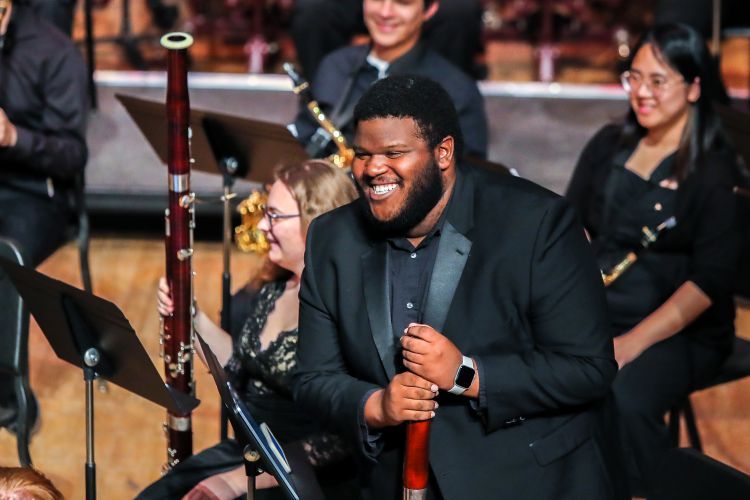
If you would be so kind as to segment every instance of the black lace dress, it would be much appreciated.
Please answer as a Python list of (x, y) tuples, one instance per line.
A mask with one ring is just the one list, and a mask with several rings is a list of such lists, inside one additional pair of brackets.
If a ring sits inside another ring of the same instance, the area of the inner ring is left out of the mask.
[[(317, 469), (328, 468), (345, 459), (347, 453), (342, 441), (335, 436), (321, 432), (314, 421), (298, 410), (292, 399), (290, 384), (290, 377), (295, 367), (295, 356), (298, 337), (297, 329), (282, 332), (267, 346), (261, 349), (260, 336), (268, 317), (285, 288), (285, 281), (266, 283), (258, 293), (244, 300), (245, 320), (238, 332), (233, 332), (233, 352), (225, 368), (233, 385), (258, 422), (266, 422), (281, 443), (301, 443), (310, 463)], [(170, 472), (143, 491), (137, 498), (144, 499), (180, 498), (202, 480), (242, 465), (242, 445), (234, 440), (229, 440), (220, 443), (193, 456), (173, 468)], [(233, 307), (239, 301), (233, 300)]]

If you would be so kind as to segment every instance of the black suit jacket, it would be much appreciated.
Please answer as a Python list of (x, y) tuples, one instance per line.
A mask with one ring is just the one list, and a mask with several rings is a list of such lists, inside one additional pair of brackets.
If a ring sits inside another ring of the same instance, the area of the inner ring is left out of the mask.
[[(563, 199), (525, 180), (470, 168), (461, 168), (440, 239), (423, 321), (449, 337), (464, 354), (475, 358), (479, 365), (481, 394), (477, 405), (466, 398), (441, 393), (430, 439), (430, 464), (435, 480), (445, 500), (470, 498), (587, 499), (627, 498), (619, 476), (616, 430), (612, 424), (607, 395), (617, 370), (608, 333), (602, 280), (575, 214)], [(363, 437), (363, 399), (370, 390), (386, 386), (394, 374), (398, 344), (391, 327), (386, 242), (370, 234), (356, 202), (315, 219), (309, 230), (301, 292), (300, 330), (294, 394), (301, 405), (355, 443), (362, 461), (363, 495), (370, 499), (399, 498), (402, 464), (403, 426), (386, 429), (375, 452)]]

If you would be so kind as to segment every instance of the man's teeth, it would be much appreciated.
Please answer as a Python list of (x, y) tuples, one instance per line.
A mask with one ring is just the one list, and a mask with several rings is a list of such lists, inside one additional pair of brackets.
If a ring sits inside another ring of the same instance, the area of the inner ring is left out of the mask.
[(392, 191), (396, 189), (398, 186), (397, 184), (385, 184), (381, 185), (378, 185), (372, 186), (372, 189), (376, 195), (381, 195)]

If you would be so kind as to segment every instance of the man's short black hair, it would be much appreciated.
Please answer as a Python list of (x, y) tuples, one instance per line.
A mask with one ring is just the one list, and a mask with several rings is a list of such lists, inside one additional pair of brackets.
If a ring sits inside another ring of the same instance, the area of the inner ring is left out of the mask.
[(416, 122), (420, 136), (433, 150), (446, 136), (452, 136), (454, 140), (455, 157), (460, 159), (463, 149), (463, 139), (457, 114), (452, 99), (440, 84), (426, 77), (410, 75), (394, 75), (374, 83), (360, 99), (354, 110), (354, 123), (379, 118), (411, 118)]

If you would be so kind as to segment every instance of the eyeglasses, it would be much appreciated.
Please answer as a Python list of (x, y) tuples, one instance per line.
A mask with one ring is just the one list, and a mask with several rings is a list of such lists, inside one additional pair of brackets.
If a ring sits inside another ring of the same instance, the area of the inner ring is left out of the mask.
[(626, 71), (621, 74), (620, 79), (622, 85), (625, 91), (629, 93), (638, 92), (641, 86), (645, 85), (654, 97), (658, 97), (678, 83), (684, 83), (684, 79), (672, 80), (659, 76), (652, 76), (648, 78), (644, 78), (640, 73)]
[(273, 227), (276, 222), (280, 220), (290, 219), (291, 218), (300, 217), (301, 214), (297, 213), (298, 214), (286, 214), (271, 212), (264, 208), (264, 216), (268, 221), (270, 227)]

